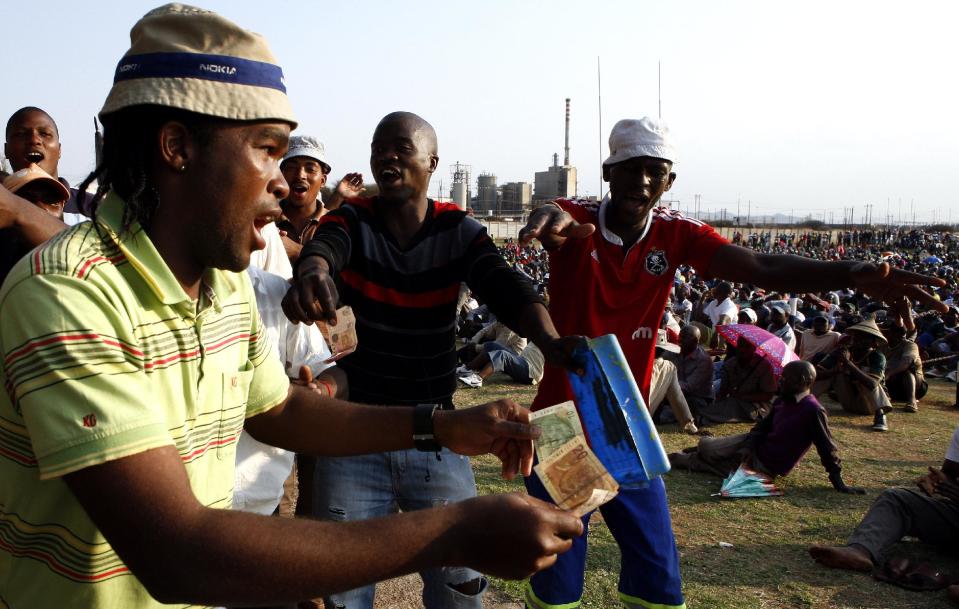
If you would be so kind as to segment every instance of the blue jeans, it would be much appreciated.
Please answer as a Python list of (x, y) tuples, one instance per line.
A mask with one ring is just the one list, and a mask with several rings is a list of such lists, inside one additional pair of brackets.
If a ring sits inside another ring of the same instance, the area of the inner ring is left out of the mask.
[[(351, 457), (317, 458), (314, 482), (314, 516), (320, 519), (334, 521), (355, 521), (388, 515), (400, 511), (411, 511), (444, 505), (474, 497), (476, 493), (475, 482), (469, 459), (444, 449), (440, 453), (420, 452), (413, 449)], [(425, 609), (481, 609), (483, 593), (488, 585), (484, 578), (479, 594), (468, 595), (455, 590), (453, 586), (481, 578), (481, 574), (468, 568), (432, 568), (420, 574), (424, 583), (422, 598)], [(369, 585), (330, 597), (337, 607), (348, 609), (373, 609), (375, 586)], [(388, 540), (384, 540), (383, 552), (390, 551)]]
[(532, 384), (532, 380), (529, 373), (529, 366), (527, 361), (522, 357), (517, 355), (509, 349), (503, 348), (504, 349), (490, 350), (487, 351), (489, 357), (494, 371), (505, 373), (517, 382), (527, 384)]

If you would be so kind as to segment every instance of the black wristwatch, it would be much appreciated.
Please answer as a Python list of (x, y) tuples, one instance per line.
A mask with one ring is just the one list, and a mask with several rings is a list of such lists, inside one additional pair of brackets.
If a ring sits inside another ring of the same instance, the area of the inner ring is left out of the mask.
[(440, 408), (440, 404), (419, 404), (414, 408), (413, 434), (414, 446), (418, 451), (427, 452), (437, 452), (441, 450), (440, 444), (435, 440), (434, 431), (433, 416), (435, 411)]

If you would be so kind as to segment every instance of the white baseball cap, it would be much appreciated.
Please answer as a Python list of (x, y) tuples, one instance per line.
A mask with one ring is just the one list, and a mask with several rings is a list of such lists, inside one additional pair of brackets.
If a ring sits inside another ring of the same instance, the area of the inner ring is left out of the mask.
[(676, 164), (677, 154), (668, 126), (660, 120), (648, 117), (640, 119), (624, 119), (617, 122), (610, 133), (609, 140), (610, 156), (604, 161), (603, 166), (609, 166), (632, 158), (645, 156), (664, 159)]

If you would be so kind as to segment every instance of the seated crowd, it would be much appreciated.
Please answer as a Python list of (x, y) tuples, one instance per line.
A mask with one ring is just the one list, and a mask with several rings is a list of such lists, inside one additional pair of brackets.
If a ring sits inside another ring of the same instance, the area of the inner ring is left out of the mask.
[[(0, 516), (13, 533), (0, 539), (0, 605), (152, 606), (158, 602), (235, 606), (373, 607), (374, 582), (419, 571), (425, 607), (481, 607), (489, 575), (523, 579), (527, 607), (577, 606), (582, 593), (587, 521), (555, 508), (531, 474), (534, 459), (529, 412), (509, 399), (457, 410), (453, 393), (497, 381), (537, 387), (536, 410), (571, 398), (565, 376), (585, 335), (618, 334), (654, 421), (700, 437), (696, 445), (668, 456), (673, 466), (725, 477), (741, 465), (770, 476), (786, 476), (814, 446), (831, 485), (842, 494), (865, 492), (846, 485), (824, 402), (871, 419), (871, 430), (888, 431), (894, 404), (916, 417), (932, 376), (955, 378), (959, 342), (959, 240), (951, 233), (912, 228), (735, 233), (729, 241), (708, 226), (656, 205), (676, 178), (669, 130), (656, 119), (625, 119), (614, 126), (603, 172), (611, 193), (604, 201), (557, 200), (534, 211), (518, 237), (498, 246), (468, 212), (425, 196), (439, 160), (437, 136), (429, 122), (410, 112), (391, 112), (376, 125), (371, 140), (372, 187), (352, 169), (328, 187), (333, 157), (315, 135), (289, 135), (297, 123), (275, 70), (243, 83), (213, 82), (178, 71), (177, 56), (206, 54), (189, 46), (213, 30), (222, 57), (277, 68), (265, 41), (212, 13), (172, 4), (151, 12), (132, 30), (130, 56), (147, 66), (155, 54), (170, 64), (136, 78), (120, 69), (103, 110), (104, 158), (78, 189), (58, 175), (61, 144), (55, 119), (32, 105), (13, 112), (6, 125), (4, 153), (13, 171), (0, 177), (0, 337), (6, 393), (0, 400)], [(917, 490), (884, 491), (845, 547), (814, 547), (812, 557), (830, 567), (867, 570), (904, 534), (951, 543), (959, 533), (959, 429), (941, 469), (931, 469)], [(643, 489), (625, 489), (601, 510), (624, 555), (619, 593), (626, 606), (685, 607), (664, 482), (656, 479)], [(468, 455), (498, 456), (506, 479), (522, 473), (528, 493), (478, 497)], [(343, 304), (352, 307), (360, 339), (353, 352), (332, 353)], [(833, 269), (797, 292), (768, 291), (743, 279), (779, 286), (812, 268)], [(655, 185), (638, 212), (622, 193), (640, 181)], [(244, 114), (238, 118), (220, 86), (243, 86)], [(752, 423), (748, 433), (716, 438), (717, 424)], [(643, 270), (626, 279), (616, 273), (632, 263)], [(846, 282), (861, 289), (814, 289)]]

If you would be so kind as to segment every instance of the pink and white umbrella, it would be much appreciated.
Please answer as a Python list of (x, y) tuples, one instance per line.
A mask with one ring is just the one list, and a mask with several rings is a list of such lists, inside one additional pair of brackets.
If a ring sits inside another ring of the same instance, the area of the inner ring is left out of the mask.
[(787, 346), (780, 338), (761, 328), (750, 324), (731, 324), (717, 326), (716, 331), (728, 342), (736, 346), (739, 340), (745, 340), (755, 347), (757, 353), (770, 363), (777, 378), (781, 375), (783, 367), (790, 362), (800, 360), (792, 349)]

